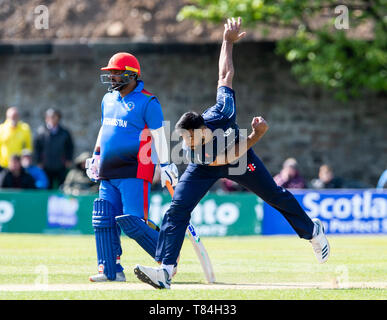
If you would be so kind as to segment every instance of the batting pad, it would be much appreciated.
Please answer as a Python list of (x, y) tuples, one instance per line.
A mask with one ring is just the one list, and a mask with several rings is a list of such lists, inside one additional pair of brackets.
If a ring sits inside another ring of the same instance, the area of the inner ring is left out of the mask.
[(108, 201), (101, 199), (95, 199), (93, 206), (92, 224), (94, 228), (96, 244), (98, 264), (99, 266), (103, 265), (103, 271), (109, 280), (115, 280), (116, 276), (116, 257), (117, 255), (115, 243), (119, 242), (119, 237), (116, 223), (114, 217), (114, 208)]
[(156, 248), (159, 233), (154, 229), (148, 226), (145, 221), (138, 217), (133, 215), (122, 215), (115, 218), (117, 222), (125, 234), (136, 241), (148, 254), (155, 258)]

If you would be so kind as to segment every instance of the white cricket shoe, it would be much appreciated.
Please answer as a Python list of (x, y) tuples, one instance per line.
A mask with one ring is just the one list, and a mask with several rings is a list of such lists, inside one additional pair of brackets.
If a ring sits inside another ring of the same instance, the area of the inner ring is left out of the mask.
[(319, 219), (315, 218), (311, 220), (314, 222), (316, 230), (315, 234), (311, 240), (309, 240), (311, 243), (314, 250), (315, 255), (319, 263), (323, 263), (327, 261), (330, 254), (330, 247), (326, 236), (324, 232), (324, 228), (322, 223)]
[(92, 282), (105, 282), (110, 281), (125, 282), (126, 280), (126, 278), (124, 272), (117, 272), (116, 275), (116, 279), (114, 280), (109, 280), (106, 275), (102, 272), (101, 272), (97, 274), (89, 277), (89, 280)]
[(160, 268), (149, 267), (138, 265), (136, 265), (135, 269), (134, 267), (134, 272), (138, 279), (143, 282), (149, 284), (155, 288), (158, 289), (170, 289), (171, 281), (171, 280), (168, 273), (165, 269), (158, 267)]

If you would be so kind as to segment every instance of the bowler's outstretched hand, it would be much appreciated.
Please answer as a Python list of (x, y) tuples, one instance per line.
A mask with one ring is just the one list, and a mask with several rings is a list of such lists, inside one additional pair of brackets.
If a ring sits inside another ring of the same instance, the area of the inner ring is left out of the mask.
[(237, 20), (236, 21), (234, 17), (227, 19), (227, 23), (225, 24), (224, 25), (224, 29), (223, 40), (229, 42), (234, 43), (246, 36), (246, 32), (240, 32), (241, 25), (242, 21), (240, 17), (239, 16)]

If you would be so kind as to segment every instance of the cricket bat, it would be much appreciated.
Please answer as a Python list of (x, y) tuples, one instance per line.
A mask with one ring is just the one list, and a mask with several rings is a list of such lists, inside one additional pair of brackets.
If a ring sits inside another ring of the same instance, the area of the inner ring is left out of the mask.
[[(189, 238), (192, 244), (200, 262), (205, 275), (206, 279), (208, 283), (215, 283), (215, 276), (211, 262), (207, 252), (199, 236), (196, 232), (193, 226), (189, 224), (187, 229)], [(172, 186), (168, 180), (165, 185), (173, 198), (174, 190)]]

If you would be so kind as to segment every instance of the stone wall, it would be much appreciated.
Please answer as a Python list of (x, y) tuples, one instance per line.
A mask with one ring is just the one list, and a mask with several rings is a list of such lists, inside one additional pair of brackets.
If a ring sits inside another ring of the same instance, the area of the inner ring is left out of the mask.
[[(63, 111), (63, 124), (72, 131), (76, 145), (76, 153), (93, 148), (100, 123), (100, 101), (107, 89), (99, 81), (100, 67), (105, 65), (111, 55), (118, 51), (128, 51), (136, 54), (141, 63), (143, 76), (147, 89), (157, 95), (163, 107), (165, 117), (174, 125), (181, 114), (188, 110), (200, 111), (215, 103), (217, 79), (217, 62), (220, 46), (216, 44), (193, 45), (185, 44), (149, 44), (133, 43), (121, 44), (92, 42), (84, 44), (72, 43), (14, 44), (0, 44), (0, 121), (4, 119), (5, 111), (8, 106), (15, 105), (20, 108), (23, 120), (29, 123), (34, 130), (42, 123), (44, 111), (51, 106)], [(251, 117), (261, 115), (268, 121), (270, 128), (263, 140), (254, 148), (272, 174), (276, 174), (287, 157), (296, 157), (300, 164), (302, 173), (308, 180), (316, 176), (319, 166), (323, 163), (331, 163), (337, 175), (347, 179), (362, 181), (370, 186), (375, 186), (380, 173), (387, 168), (386, 158), (387, 150), (387, 99), (385, 95), (370, 95), (345, 103), (337, 102), (331, 93), (314, 88), (302, 88), (290, 72), (289, 64), (274, 54), (274, 43), (268, 42), (238, 44), (234, 50), (234, 62), (236, 69), (234, 88), (236, 92), (239, 126), (250, 129)]]

